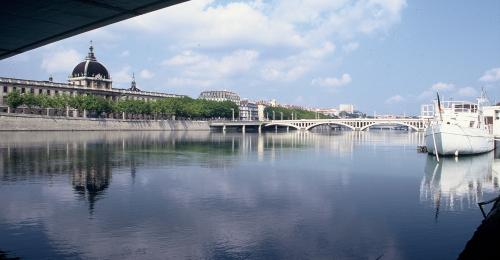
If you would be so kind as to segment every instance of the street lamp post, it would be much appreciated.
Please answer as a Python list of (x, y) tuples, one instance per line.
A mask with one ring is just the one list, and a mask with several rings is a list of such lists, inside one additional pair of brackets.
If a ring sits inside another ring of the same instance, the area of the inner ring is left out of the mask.
[(294, 113), (292, 111), (291, 116), (291, 120), (294, 120)]
[(272, 111), (273, 115), (273, 120), (275, 120), (275, 111)]
[(266, 117), (268, 121), (269, 119), (269, 114), (270, 113), (266, 112)]
[(281, 113), (281, 120), (283, 120), (283, 112), (279, 112)]
[(234, 108), (231, 108), (232, 112), (232, 121), (236, 120), (235, 119), (234, 114), (235, 113)]

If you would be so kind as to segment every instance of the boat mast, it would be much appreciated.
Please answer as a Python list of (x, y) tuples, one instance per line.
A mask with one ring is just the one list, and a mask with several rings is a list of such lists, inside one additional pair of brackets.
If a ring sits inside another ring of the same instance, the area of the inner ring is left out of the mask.
[(440, 117), (440, 121), (443, 121), (442, 115), (441, 104), (439, 94), (440, 93), (436, 92), (437, 96), (437, 99), (438, 109)]

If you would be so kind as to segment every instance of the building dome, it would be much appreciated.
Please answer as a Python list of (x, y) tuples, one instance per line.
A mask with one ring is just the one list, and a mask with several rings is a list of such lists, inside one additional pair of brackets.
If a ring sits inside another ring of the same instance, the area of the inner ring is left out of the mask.
[(88, 54), (84, 61), (75, 66), (72, 72), (71, 77), (75, 78), (80, 77), (86, 77), (106, 79), (111, 79), (108, 72), (104, 65), (103, 65), (97, 61), (93, 52), (93, 48), (94, 47), (90, 46)]

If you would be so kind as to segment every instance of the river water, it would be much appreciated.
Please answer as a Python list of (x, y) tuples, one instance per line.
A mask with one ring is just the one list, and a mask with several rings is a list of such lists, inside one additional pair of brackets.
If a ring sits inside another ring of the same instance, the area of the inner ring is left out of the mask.
[(193, 132), (36, 132), (0, 133), (0, 250), (9, 256), (27, 259), (332, 259), (455, 259), (483, 219), (476, 203), (497, 196), (500, 162), (493, 153), (474, 157), (446, 158), (438, 165), (432, 156), (416, 153), (416, 146), (423, 143), (423, 134), (392, 131), (346, 132), (324, 133), (295, 132), (257, 134)]

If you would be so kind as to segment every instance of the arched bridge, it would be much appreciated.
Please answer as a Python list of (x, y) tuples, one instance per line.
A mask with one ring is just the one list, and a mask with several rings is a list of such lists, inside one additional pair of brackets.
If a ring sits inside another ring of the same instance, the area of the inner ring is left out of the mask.
[(415, 118), (358, 118), (354, 119), (312, 119), (290, 120), (251, 121), (227, 121), (211, 122), (211, 127), (222, 127), (224, 131), (228, 127), (241, 127), (244, 132), (246, 127), (258, 127), (259, 131), (263, 128), (274, 127), (281, 127), (294, 128), (300, 130), (308, 130), (321, 125), (342, 127), (350, 129), (354, 131), (362, 131), (374, 126), (382, 126), (386, 125), (393, 126), (397, 125), (407, 127), (410, 129), (417, 131), (424, 131), (427, 125), (427, 121), (425, 119)]
[(355, 131), (362, 131), (367, 129), (372, 126), (395, 125), (405, 126), (416, 131), (421, 131), (425, 130), (426, 125), (426, 121), (424, 119), (402, 118), (383, 118), (385, 119), (377, 118), (358, 118), (354, 119), (316, 119), (294, 120), (276, 120), (270, 121), (264, 126), (271, 126), (275, 125), (280, 126), (286, 126), (291, 127), (302, 130), (309, 130), (317, 126), (324, 125), (329, 125), (343, 127), (348, 128)]

